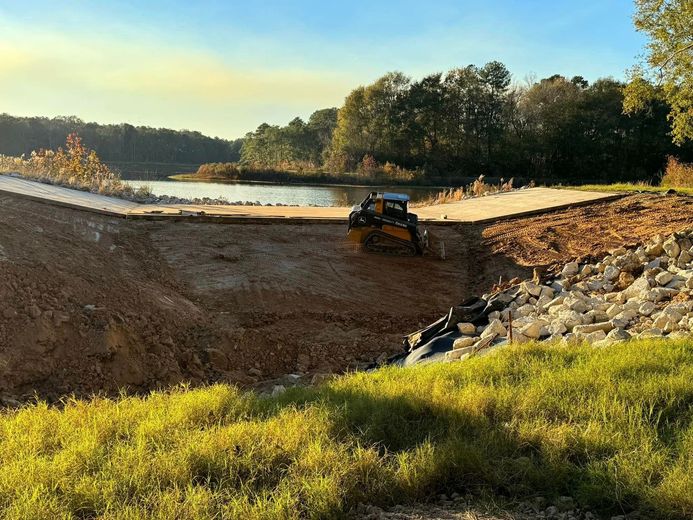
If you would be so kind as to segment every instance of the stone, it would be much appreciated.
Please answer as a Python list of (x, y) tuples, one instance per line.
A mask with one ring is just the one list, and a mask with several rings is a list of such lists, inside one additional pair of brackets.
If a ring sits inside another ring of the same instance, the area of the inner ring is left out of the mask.
[(617, 285), (618, 288), (622, 290), (628, 287), (635, 281), (635, 277), (629, 272), (624, 271), (619, 274)]
[(661, 329), (657, 328), (651, 328), (653, 329), (648, 329), (638, 334), (638, 338), (645, 338), (662, 337), (663, 333)]
[(506, 337), (507, 331), (505, 327), (499, 319), (494, 319), (489, 322), (489, 324), (484, 330), (481, 335), (481, 338), (484, 338), (492, 334), (495, 336)]
[(667, 271), (664, 271), (655, 276), (655, 279), (660, 286), (663, 286), (669, 283), (673, 278), (673, 274)]
[(519, 332), (523, 335), (529, 338), (534, 339), (539, 339), (542, 334), (542, 329), (548, 325), (544, 320), (538, 319), (528, 324), (521, 328)]
[(677, 266), (681, 268), (684, 268), (693, 261), (693, 255), (688, 251), (682, 251), (679, 256), (677, 262)]
[(540, 300), (542, 298), (548, 298), (548, 300), (550, 300), (554, 297), (555, 293), (554, 289), (548, 286), (541, 286), (541, 292), (539, 296)]
[(590, 275), (594, 272), (594, 269), (592, 265), (586, 264), (580, 270), (580, 274), (582, 277), (586, 277)]
[(649, 316), (653, 313), (657, 306), (653, 303), (648, 301), (644, 302), (639, 306), (638, 311), (639, 314), (645, 316)]
[(523, 317), (528, 316), (536, 312), (536, 307), (530, 304), (526, 304), (517, 308), (513, 314), (513, 316), (519, 317)]
[(620, 340), (627, 340), (631, 338), (631, 334), (626, 331), (625, 329), (621, 328), (613, 328), (607, 335), (606, 339), (622, 341)]
[(602, 330), (598, 330), (585, 335), (584, 336), (584, 340), (592, 344), (602, 340), (606, 339), (606, 332)]
[(678, 294), (677, 290), (664, 287), (658, 287), (651, 290), (646, 294), (644, 299), (649, 301), (658, 302), (663, 300), (668, 299)]
[(286, 390), (285, 386), (281, 385), (274, 385), (271, 393), (272, 397), (275, 397), (284, 393)]
[(464, 348), (469, 347), (475, 344), (478, 339), (477, 337), (465, 337), (463, 338), (459, 338), (454, 341), (453, 346), (453, 350), (461, 349)]
[(565, 325), (568, 331), (572, 331), (575, 326), (583, 324), (583, 317), (578, 313), (574, 311), (568, 311), (559, 313), (558, 317)]
[(624, 296), (628, 299), (633, 298), (638, 296), (642, 291), (650, 289), (650, 285), (646, 278), (640, 277), (635, 280), (631, 285), (622, 292)]
[(620, 270), (619, 268), (612, 265), (610, 265), (605, 268), (604, 274), (604, 278), (609, 281), (614, 280), (618, 278), (620, 274)]
[(645, 251), (648, 256), (653, 257), (657, 257), (664, 253), (663, 242), (664, 244), (664, 237), (661, 235), (657, 235), (652, 241), (645, 245)]
[(541, 295), (542, 287), (535, 283), (531, 281), (522, 282), (520, 286), (522, 291), (525, 293), (535, 297), (539, 297)]
[(662, 244), (662, 247), (665, 253), (671, 258), (677, 258), (681, 251), (680, 247), (678, 243), (674, 237), (671, 237)]
[(474, 324), (466, 322), (462, 322), (457, 324), (458, 329), (461, 334), (469, 335), (473, 335), (476, 334), (476, 327)]
[(519, 344), (526, 343), (532, 340), (530, 338), (519, 332), (513, 332), (513, 337), (511, 342)]
[(566, 264), (565, 265), (561, 272), (562, 276), (566, 277), (570, 277), (575, 275), (578, 274), (579, 270), (579, 266), (577, 262), (570, 262)]
[(578, 325), (574, 327), (572, 332), (576, 334), (590, 334), (597, 331), (608, 332), (612, 330), (614, 326), (611, 322), (607, 321), (608, 322), (597, 323), (585, 325)]
[(613, 304), (607, 309), (606, 313), (608, 318), (610, 319), (614, 317), (618, 314), (623, 311), (623, 306), (619, 304)]
[(589, 291), (595, 292), (600, 290), (604, 288), (604, 283), (597, 279), (593, 279), (595, 280), (591, 280), (587, 281), (587, 287)]
[(548, 325), (548, 330), (551, 335), (563, 334), (567, 332), (568, 328), (566, 326), (561, 320), (555, 320)]

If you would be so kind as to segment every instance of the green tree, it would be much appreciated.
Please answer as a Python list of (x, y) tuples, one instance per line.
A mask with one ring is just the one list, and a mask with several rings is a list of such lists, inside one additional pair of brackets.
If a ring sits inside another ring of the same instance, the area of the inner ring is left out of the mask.
[[(662, 97), (670, 106), (669, 118), (674, 142), (680, 144), (693, 138), (693, 2), (689, 0), (635, 0), (636, 12), (634, 16), (634, 24), (638, 31), (645, 33), (648, 37), (646, 61), (631, 70), (631, 80), (626, 89), (624, 108), (626, 112), (631, 113), (644, 109), (649, 101), (658, 96)], [(654, 87), (653, 82), (661, 86), (661, 88)]]

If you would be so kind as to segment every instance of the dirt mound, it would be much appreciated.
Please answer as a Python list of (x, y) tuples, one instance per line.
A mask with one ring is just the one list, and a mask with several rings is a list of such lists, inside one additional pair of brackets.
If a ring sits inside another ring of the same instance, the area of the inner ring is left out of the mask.
[(623, 246), (629, 247), (641, 243), (657, 234), (667, 235), (693, 226), (693, 196), (634, 195), (616, 201), (601, 203), (525, 218), (504, 221), (487, 227), (482, 231), (483, 243), (495, 253), (509, 256), (522, 265), (535, 266), (567, 262), (578, 257), (589, 256), (597, 258), (610, 250)]
[(249, 385), (285, 374), (340, 371), (400, 350), (402, 335), (438, 316), (440, 312), (470, 296), (485, 291), (500, 278), (532, 276), (530, 266), (586, 255), (613, 244), (618, 245), (660, 232), (665, 233), (693, 223), (693, 206), (688, 198), (643, 196), (492, 226), (443, 226), (433, 230), (446, 244), (447, 261), (424, 258), (393, 258), (362, 253), (342, 240), (345, 230), (339, 225), (168, 223), (116, 219), (0, 195), (0, 396), (57, 398), (66, 394), (113, 393), (124, 387), (139, 392), (188, 380), (194, 384), (220, 380)]

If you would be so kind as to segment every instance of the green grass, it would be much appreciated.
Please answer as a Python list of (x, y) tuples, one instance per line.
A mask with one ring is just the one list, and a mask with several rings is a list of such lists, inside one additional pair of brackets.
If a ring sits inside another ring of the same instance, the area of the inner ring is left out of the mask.
[(689, 195), (693, 195), (693, 188), (685, 188), (658, 186), (654, 186), (644, 183), (618, 183), (616, 184), (592, 184), (576, 186), (555, 186), (556, 188), (569, 189), (583, 191), (621, 192), (631, 193), (634, 192), (645, 192), (660, 193), (668, 191), (670, 189), (674, 189), (679, 193)]
[(693, 513), (693, 344), (689, 341), (647, 341), (629, 343), (599, 350), (584, 346), (534, 345), (512, 347), (492, 356), (462, 362), (407, 369), (390, 368), (339, 378), (320, 388), (292, 389), (277, 398), (263, 398), (222, 385), (112, 400), (68, 401), (60, 409), (39, 403), (0, 415), (0, 518), (41, 518), (163, 519), (174, 518), (258, 518), (277, 519), (338, 517), (361, 501), (381, 505), (425, 500), (442, 492), (501, 495), (510, 500), (533, 496), (572, 495), (581, 505), (605, 512), (640, 510), (645, 518), (689, 518)]

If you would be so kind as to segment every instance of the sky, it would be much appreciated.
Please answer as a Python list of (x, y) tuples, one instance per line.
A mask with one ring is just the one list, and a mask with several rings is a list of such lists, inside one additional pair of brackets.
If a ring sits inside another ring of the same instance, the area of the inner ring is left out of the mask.
[(519, 84), (529, 77), (582, 75), (590, 81), (607, 75), (621, 80), (643, 51), (644, 39), (632, 27), (633, 0), (353, 0), (348, 2), (324, 0), (246, 0), (242, 2), (214, 0), (0, 0), (0, 113), (28, 116), (75, 115), (85, 120), (194, 130), (225, 138), (238, 138), (262, 123), (285, 124), (297, 115), (306, 119), (316, 109), (340, 105), (353, 88), (370, 83), (388, 71), (398, 70), (415, 79), (430, 73), (496, 60), (505, 63)]

